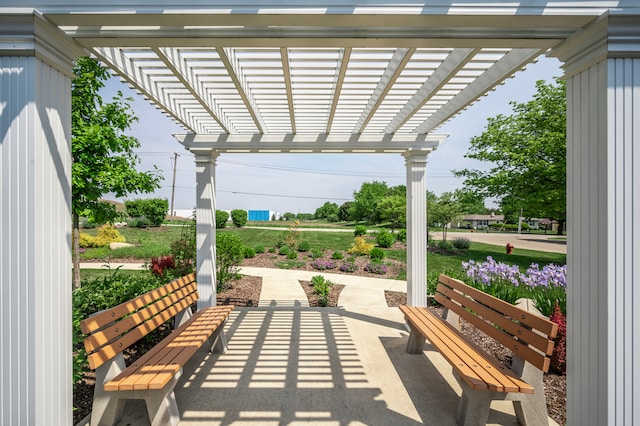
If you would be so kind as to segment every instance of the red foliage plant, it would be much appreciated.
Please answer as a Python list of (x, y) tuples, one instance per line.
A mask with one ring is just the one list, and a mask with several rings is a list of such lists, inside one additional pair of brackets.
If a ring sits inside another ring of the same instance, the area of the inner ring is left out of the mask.
[(553, 314), (550, 316), (550, 320), (558, 325), (558, 333), (555, 339), (555, 345), (551, 360), (550, 370), (559, 374), (566, 374), (566, 318), (563, 314), (558, 303), (556, 302)]
[(153, 257), (151, 260), (151, 270), (154, 275), (162, 275), (165, 269), (171, 269), (175, 268), (174, 256), (170, 255), (169, 256)]

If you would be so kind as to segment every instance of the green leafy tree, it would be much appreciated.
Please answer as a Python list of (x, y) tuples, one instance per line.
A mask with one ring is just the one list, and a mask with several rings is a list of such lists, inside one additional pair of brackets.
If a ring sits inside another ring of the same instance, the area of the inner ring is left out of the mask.
[(338, 212), (338, 217), (339, 221), (348, 221), (352, 220), (349, 211), (350, 213), (350, 207), (353, 203), (349, 201), (347, 201), (340, 206)]
[(138, 199), (125, 201), (125, 205), (127, 213), (130, 217), (146, 217), (153, 226), (160, 226), (164, 220), (168, 211), (169, 207), (168, 201), (166, 199), (158, 198), (151, 198), (149, 199)]
[(339, 211), (339, 207), (336, 203), (332, 203), (328, 201), (320, 207), (315, 211), (315, 219), (325, 219), (332, 215), (336, 215), (337, 216)]
[(290, 212), (285, 212), (283, 215), (284, 220), (291, 220), (295, 219), (296, 215), (294, 213)]
[(393, 229), (405, 226), (406, 222), (406, 196), (398, 195), (388, 195), (379, 200), (378, 205), (380, 219), (384, 222), (389, 222), (389, 226)]
[(72, 82), (72, 209), (74, 286), (78, 287), (80, 283), (79, 254), (79, 217), (86, 217), (97, 223), (103, 223), (114, 219), (117, 215), (114, 207), (100, 200), (104, 194), (113, 193), (117, 197), (124, 197), (129, 194), (150, 192), (159, 187), (160, 176), (157, 171), (137, 172), (136, 167), (139, 161), (133, 150), (141, 145), (136, 138), (124, 134), (136, 119), (129, 104), (130, 99), (125, 99), (120, 91), (110, 103), (104, 103), (98, 92), (110, 76), (107, 70), (95, 60), (87, 57), (80, 57), (74, 67), (75, 78)]
[(380, 221), (379, 212), (377, 208), (377, 204), (383, 197), (387, 195), (389, 188), (385, 182), (372, 181), (374, 182), (363, 182), (359, 191), (353, 192), (354, 200), (350, 207), (350, 215), (353, 220), (358, 221), (368, 221), (372, 223), (379, 223)]
[(236, 209), (231, 211), (231, 216), (232, 222), (235, 226), (239, 228), (247, 224), (248, 218), (248, 214), (246, 210)]
[(524, 103), (512, 103), (514, 113), (509, 116), (500, 115), (489, 119), (485, 132), (471, 140), (471, 147), (467, 157), (490, 163), (492, 167), (488, 170), (465, 169), (453, 172), (458, 176), (464, 176), (466, 188), (480, 193), (484, 196), (493, 196), (505, 199), (517, 209), (522, 208), (526, 217), (545, 217), (558, 220), (559, 224), (558, 233), (562, 235), (566, 216), (566, 84), (558, 79), (553, 85), (540, 80), (536, 84), (537, 92), (531, 101)]
[(466, 189), (456, 189), (453, 193), (456, 200), (461, 204), (462, 208), (464, 214), (489, 214), (489, 209), (486, 208), (485, 203), (485, 199), (482, 194), (477, 192)]
[(443, 231), (443, 241), (446, 241), (447, 235), (447, 227), (458, 220), (463, 214), (463, 208), (460, 202), (457, 201), (453, 193), (448, 192), (442, 194), (436, 201), (432, 203), (431, 210), (431, 219), (435, 222), (439, 223)]

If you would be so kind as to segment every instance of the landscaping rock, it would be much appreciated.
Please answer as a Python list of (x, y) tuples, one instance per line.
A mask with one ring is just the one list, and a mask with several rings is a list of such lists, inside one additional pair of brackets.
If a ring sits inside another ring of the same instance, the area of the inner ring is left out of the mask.
[(132, 244), (123, 242), (113, 242), (109, 244), (110, 249), (113, 250), (121, 248), (129, 247), (133, 247), (136, 245)]

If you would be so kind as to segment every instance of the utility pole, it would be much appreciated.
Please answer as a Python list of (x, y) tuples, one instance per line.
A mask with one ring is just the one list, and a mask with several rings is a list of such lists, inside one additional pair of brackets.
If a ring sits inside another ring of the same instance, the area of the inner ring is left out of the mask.
[(175, 216), (174, 205), (175, 184), (176, 177), (177, 161), (177, 157), (180, 155), (176, 152), (174, 152), (173, 173), (172, 191), (171, 196), (171, 206), (170, 210), (171, 216)]

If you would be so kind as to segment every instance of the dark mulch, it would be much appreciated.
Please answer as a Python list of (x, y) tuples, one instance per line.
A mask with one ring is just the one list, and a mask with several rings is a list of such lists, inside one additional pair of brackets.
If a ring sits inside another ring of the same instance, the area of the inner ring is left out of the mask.
[[(566, 376), (549, 373), (543, 377), (548, 412), (549, 416), (560, 425), (566, 424)], [(499, 344), (493, 339), (463, 320), (461, 320), (462, 333), (472, 342), (480, 347), (509, 368), (511, 364), (511, 352), (503, 346)], [(387, 291), (385, 293), (388, 306), (394, 307), (406, 304), (406, 293)], [(432, 306), (429, 308), (440, 315), (442, 312), (442, 306)]]
[[(313, 285), (310, 281), (298, 280), (301, 286), (305, 292), (308, 299), (309, 305), (312, 307), (317, 307), (321, 306), (319, 303), (319, 296), (315, 292)], [(340, 293), (344, 287), (344, 285), (338, 284), (334, 284), (330, 287), (328, 301), (326, 307), (337, 307)]]

